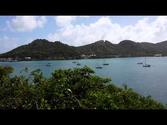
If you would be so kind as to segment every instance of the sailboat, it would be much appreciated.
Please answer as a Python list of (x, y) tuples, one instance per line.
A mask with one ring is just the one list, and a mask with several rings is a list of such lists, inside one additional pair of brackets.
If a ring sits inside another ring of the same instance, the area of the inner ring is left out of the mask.
[(151, 67), (151, 65), (147, 64), (146, 63), (146, 56), (145, 59), (145, 65), (144, 63), (143, 67)]
[(109, 65), (109, 63), (105, 63), (105, 60), (103, 64), (104, 65)]

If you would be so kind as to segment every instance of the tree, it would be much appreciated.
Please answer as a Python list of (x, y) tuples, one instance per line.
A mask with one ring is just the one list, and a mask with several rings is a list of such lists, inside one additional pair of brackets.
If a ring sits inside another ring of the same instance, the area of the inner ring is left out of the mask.
[(0, 67), (0, 109), (32, 109), (41, 110), (48, 109), (46, 110), (55, 109), (102, 109), (106, 110), (111, 109), (165, 109), (166, 107), (162, 104), (154, 100), (149, 96), (145, 97), (138, 94), (124, 84), (124, 88), (120, 88), (116, 86), (112, 83), (111, 79), (106, 78), (102, 78), (98, 76), (94, 75), (94, 71), (88, 67), (69, 69), (64, 70), (58, 69), (60, 70), (55, 70), (50, 78), (44, 78), (42, 71), (38, 69), (32, 72), (30, 77), (27, 78), (23, 76), (10, 76), (14, 68), (8, 67)]

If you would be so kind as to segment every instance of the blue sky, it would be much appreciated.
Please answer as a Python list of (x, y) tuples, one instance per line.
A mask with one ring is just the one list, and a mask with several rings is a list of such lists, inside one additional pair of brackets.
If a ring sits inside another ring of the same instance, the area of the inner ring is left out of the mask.
[(62, 41), (62, 42), (70, 45), (77, 46), (88, 44), (96, 41), (102, 39), (106, 39), (114, 43), (118, 43), (122, 40), (127, 39), (133, 40), (137, 42), (150, 42), (154, 43), (162, 41), (167, 39), (166, 33), (167, 33), (167, 16), (0, 16), (0, 53), (6, 52), (13, 49), (18, 46), (30, 43), (33, 39), (42, 38), (47, 39), (51, 41)]

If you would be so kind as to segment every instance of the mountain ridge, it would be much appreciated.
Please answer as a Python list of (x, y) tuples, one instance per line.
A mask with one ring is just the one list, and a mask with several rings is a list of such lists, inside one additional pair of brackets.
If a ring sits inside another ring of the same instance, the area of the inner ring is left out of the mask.
[(35, 60), (58, 59), (66, 59), (87, 58), (96, 58), (115, 57), (128, 57), (149, 56), (153, 56), (156, 54), (162, 54), (162, 56), (167, 56), (167, 41), (163, 41), (155, 44), (154, 43), (144, 42), (137, 42), (130, 40), (125, 40), (121, 41), (117, 44), (114, 44), (107, 40), (99, 40), (89, 44), (81, 46), (75, 47), (77, 46), (71, 46), (60, 41), (56, 41), (52, 42), (48, 40), (44, 39), (36, 39), (31, 42), (31, 43), (24, 45), (18, 47), (8, 52), (1, 54), (0, 53), (0, 58), (18, 58), (23, 59), (26, 57), (30, 57)]

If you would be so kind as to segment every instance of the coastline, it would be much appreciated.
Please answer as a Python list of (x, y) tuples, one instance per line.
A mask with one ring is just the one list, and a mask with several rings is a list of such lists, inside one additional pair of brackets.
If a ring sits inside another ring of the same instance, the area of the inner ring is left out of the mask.
[(142, 58), (147, 57), (167, 57), (167, 56), (120, 56), (118, 57), (101, 57), (87, 58), (66, 58), (62, 59), (64, 58), (58, 59), (33, 59), (29, 60), (21, 59), (23, 60), (18, 60), (4, 61), (0, 60), (0, 62), (16, 62), (29, 61), (51, 61), (56, 60), (54, 61), (59, 60), (78, 60), (91, 59), (103, 59), (116, 58), (133, 58), (144, 57)]

